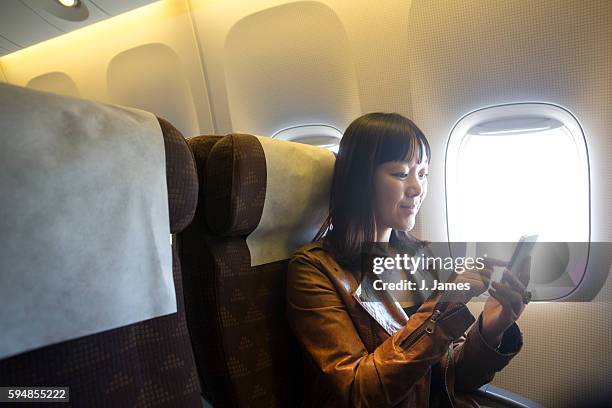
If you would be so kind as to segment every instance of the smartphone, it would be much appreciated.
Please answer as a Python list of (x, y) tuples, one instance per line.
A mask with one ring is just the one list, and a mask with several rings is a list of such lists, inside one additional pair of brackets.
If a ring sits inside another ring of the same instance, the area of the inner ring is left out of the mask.
[(524, 258), (530, 255), (536, 242), (538, 238), (538, 235), (531, 235), (529, 236), (522, 236), (516, 246), (513, 254), (506, 268), (513, 274), (516, 272), (512, 269), (517, 265), (520, 264)]

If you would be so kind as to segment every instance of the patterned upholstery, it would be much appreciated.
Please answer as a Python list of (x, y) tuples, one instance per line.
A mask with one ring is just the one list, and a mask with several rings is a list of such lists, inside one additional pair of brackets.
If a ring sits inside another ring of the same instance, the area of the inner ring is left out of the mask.
[(200, 198), (193, 223), (177, 236), (181, 251), (187, 320), (193, 344), (204, 396), (215, 407), (291, 407), (300, 405), (302, 384), (302, 363), (300, 351), (292, 335), (285, 317), (285, 292), (287, 260), (252, 267), (246, 238), (257, 226), (262, 213), (266, 191), (266, 162), (260, 143), (255, 136), (233, 134), (221, 138), (217, 136), (201, 136), (188, 139), (188, 143), (194, 154), (200, 182)]
[(170, 225), (171, 233), (176, 233), (182, 231), (193, 219), (197, 203), (198, 193), (198, 181), (192, 154), (187, 147), (183, 135), (172, 125), (162, 118), (158, 118), (164, 138), (164, 144), (166, 156), (166, 175), (169, 204)]
[[(155, 406), (178, 407), (201, 407), (200, 390), (184, 314), (183, 293), (180, 264), (175, 247), (173, 250), (173, 275), (177, 299), (177, 313), (152, 319), (100, 333), (45, 347), (0, 361), (0, 386), (70, 386), (70, 405), (90, 407), (148, 407)], [(159, 119), (164, 138), (171, 231), (180, 232), (192, 219), (196, 206), (198, 186), (193, 158), (182, 135), (167, 121)], [(67, 404), (54, 404), (62, 407)]]
[(232, 134), (219, 140), (211, 149), (210, 158), (206, 166), (209, 177), (205, 197), (207, 220), (208, 225), (217, 235), (234, 236), (248, 235), (257, 225), (262, 214), (265, 196), (266, 176), (266, 165), (264, 152), (261, 145), (255, 137), (250, 135)]

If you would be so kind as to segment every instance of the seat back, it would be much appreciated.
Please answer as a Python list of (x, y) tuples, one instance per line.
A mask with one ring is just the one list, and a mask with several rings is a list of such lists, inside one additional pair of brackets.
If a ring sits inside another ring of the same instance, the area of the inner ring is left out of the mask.
[[(172, 266), (177, 312), (28, 351), (0, 360), (0, 386), (69, 386), (70, 403), (75, 406), (101, 407), (116, 406), (168, 406), (201, 407), (200, 389), (184, 313), (183, 292), (179, 260), (174, 247), (172, 253)], [(168, 197), (170, 232), (179, 233), (192, 219), (196, 205), (198, 186), (193, 157), (182, 135), (167, 121), (158, 119), (163, 136)], [(61, 212), (62, 208), (49, 208), (49, 219), (53, 219), (55, 212)]]
[(200, 183), (198, 206), (193, 223), (178, 236), (185, 286), (186, 313), (204, 396), (216, 407), (270, 407), (299, 406), (301, 400), (303, 367), (299, 348), (291, 333), (285, 314), (286, 273), (289, 258), (294, 250), (312, 240), (327, 216), (334, 155), (327, 150), (301, 144), (242, 134), (231, 134), (224, 137), (204, 136), (187, 139), (194, 154)]

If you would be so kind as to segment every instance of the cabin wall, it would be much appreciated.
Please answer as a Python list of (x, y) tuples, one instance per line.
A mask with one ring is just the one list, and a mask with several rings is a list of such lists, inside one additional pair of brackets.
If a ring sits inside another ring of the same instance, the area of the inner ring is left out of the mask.
[(6, 79), (5, 74), (4, 76), (4, 71), (2, 67), (2, 64), (0, 64), (0, 81), (3, 82), (7, 82)]
[[(607, 214), (612, 205), (612, 137), (612, 100), (612, 1), (557, 0), (492, 2), (485, 0), (406, 1), (329, 0), (313, 1), (253, 0), (243, 2), (215, 0), (162, 1), (1, 58), (0, 62), (9, 83), (143, 108), (167, 118), (187, 136), (235, 131), (269, 134), (291, 125), (325, 123), (344, 129), (358, 114), (374, 111), (395, 111), (413, 118), (430, 139), (433, 151), (429, 197), (419, 217), (416, 234), (431, 240), (446, 240), (444, 197), (444, 154), (449, 132), (456, 121), (476, 108), (509, 102), (546, 101), (564, 106), (577, 116), (586, 133), (591, 169), (592, 241), (612, 241), (612, 222)], [(492, 382), (548, 406), (561, 406), (568, 401), (605, 393), (611, 388), (609, 340), (612, 336), (612, 305), (604, 303), (531, 303), (518, 323), (525, 335), (524, 350)], [(612, 287), (609, 277), (599, 299), (609, 301)], [(518, 191), (508, 191), (508, 200), (529, 200)], [(486, 199), (486, 186), (479, 186), (474, 199)], [(569, 185), (567, 196), (559, 197), (559, 205), (573, 197)], [(480, 312), (481, 305), (470, 305), (474, 313)]]
[[(437, 221), (444, 212), (443, 160), (447, 139), (454, 124), (467, 113), (481, 107), (511, 102), (543, 101), (561, 105), (575, 114), (584, 129), (590, 157), (591, 181), (592, 241), (611, 241), (612, 225), (608, 212), (612, 205), (611, 165), (612, 143), (609, 132), (612, 127), (612, 96), (610, 59), (612, 46), (612, 4), (606, 1), (545, 1), (526, 3), (470, 1), (439, 2), (413, 1), (408, 25), (411, 41), (404, 66), (410, 71), (413, 118), (433, 141), (433, 161), (430, 194), (422, 215), (422, 235), (431, 240), (445, 239), (446, 223)], [(612, 334), (612, 307), (603, 301), (610, 299), (610, 277), (599, 297), (602, 302), (580, 303), (539, 303), (529, 305), (519, 323), (525, 335), (524, 350), (492, 382), (549, 406), (560, 406), (569, 401), (583, 401), (592, 396), (606, 394), (612, 385), (609, 374), (610, 356), (602, 350), (602, 345), (609, 345)], [(487, 199), (487, 186), (474, 186), (474, 200)], [(508, 191), (509, 200), (530, 200), (518, 191)], [(559, 198), (559, 205), (572, 198), (572, 187), (568, 186), (567, 195)], [(517, 166), (531, 166), (537, 171), (537, 163), (525, 163), (517, 156)], [(471, 305), (473, 313), (479, 313), (482, 305)]]
[[(477, 108), (511, 102), (543, 101), (561, 105), (575, 114), (584, 129), (590, 156), (591, 188), (592, 241), (611, 241), (612, 225), (608, 212), (612, 205), (611, 165), (612, 143), (609, 132), (612, 127), (612, 119), (608, 113), (612, 108), (612, 67), (610, 63), (612, 44), (612, 4), (607, 1), (552, 1), (526, 2), (448, 1), (433, 3), (422, 0), (412, 2), (408, 26), (411, 42), (403, 66), (410, 71), (411, 95), (414, 120), (433, 141), (430, 194), (421, 218), (423, 236), (432, 240), (445, 239), (447, 223), (438, 221), (444, 213), (443, 160), (447, 137), (458, 119)], [(493, 380), (494, 384), (527, 396), (547, 406), (562, 406), (569, 401), (584, 401), (590, 397), (607, 393), (612, 385), (608, 371), (610, 366), (609, 352), (602, 352), (602, 346), (609, 347), (612, 330), (612, 309), (608, 302), (586, 303), (539, 303), (529, 305), (518, 323), (525, 335), (524, 350)], [(487, 186), (474, 186), (474, 200), (487, 199)], [(610, 300), (610, 277), (599, 296), (600, 301)], [(518, 191), (508, 191), (508, 200), (530, 200)], [(559, 205), (572, 198), (572, 187), (568, 186), (567, 195), (559, 198)], [(525, 163), (517, 156), (517, 166), (532, 166), (537, 172), (537, 163)], [(479, 313), (483, 305), (476, 304), (470, 306), (473, 313)]]
[[(612, 151), (612, 140), (609, 135), (612, 124), (610, 114), (612, 88), (609, 84), (612, 72), (610, 63), (612, 40), (612, 7), (608, 1), (563, 1), (538, 1), (527, 7), (516, 2), (450, 1), (431, 3), (423, 0), (414, 2), (410, 12), (409, 30), (412, 40), (404, 64), (411, 73), (411, 86), (415, 120), (436, 143), (434, 174), (443, 173), (442, 160), (446, 140), (454, 124), (467, 113), (482, 107), (512, 102), (542, 101), (560, 105), (574, 113), (584, 128), (591, 160), (593, 185), (593, 218), (601, 222), (594, 223), (592, 239), (596, 241), (611, 241), (612, 227), (607, 212), (612, 203), (611, 183), (600, 183), (612, 170), (607, 163)], [(429, 218), (443, 211), (443, 190), (439, 188), (433, 191), (424, 215)], [(429, 222), (425, 235), (430, 239), (440, 239), (446, 237), (446, 226)], [(520, 198), (520, 192), (509, 192), (509, 198)], [(479, 186), (482, 194), (487, 186)]]
[[(258, 52), (248, 62), (246, 55), (241, 62), (251, 68), (267, 74), (252, 79), (263, 89), (281, 89), (290, 86), (293, 92), (283, 92), (281, 96), (272, 100), (266, 98), (267, 109), (271, 112), (281, 109), (291, 118), (272, 123), (258, 123), (256, 118), (249, 123), (256, 129), (281, 129), (289, 125), (328, 121), (342, 129), (360, 113), (378, 110), (411, 114), (408, 73), (400, 67), (402, 55), (408, 47), (407, 24), (410, 1), (387, 0), (383, 2), (372, 2), (361, 0), (348, 2), (339, 0), (290, 2), (279, 0), (264, 0), (245, 2), (203, 1), (193, 0), (192, 9), (209, 81), (212, 106), (218, 130), (221, 134), (235, 128), (238, 113), (231, 109), (234, 93), (230, 79), (240, 80), (243, 87), (256, 86), (234, 72), (239, 68), (232, 61), (237, 32), (246, 31), (242, 28), (251, 23), (250, 32), (254, 39), (267, 40), (256, 44), (252, 43)], [(331, 110), (340, 110), (335, 118), (323, 114), (320, 105), (326, 105), (340, 100), (341, 104)], [(314, 55), (308, 37), (315, 39), (320, 54)], [(254, 95), (243, 102), (248, 106), (260, 103)], [(283, 73), (300, 84), (291, 84), (283, 79)], [(259, 67), (260, 63), (273, 62), (274, 70), (269, 67)], [(320, 38), (321, 29), (329, 35), (325, 40)], [(322, 69), (329, 75), (313, 75)], [(266, 37), (266, 32), (276, 34)], [(292, 26), (300, 30), (291, 31)], [(339, 62), (338, 55), (345, 61)]]

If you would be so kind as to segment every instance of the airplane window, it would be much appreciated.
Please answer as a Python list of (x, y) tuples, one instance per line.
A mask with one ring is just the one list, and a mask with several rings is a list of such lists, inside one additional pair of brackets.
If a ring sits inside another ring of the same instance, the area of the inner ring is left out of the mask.
[(522, 235), (538, 235), (538, 245), (531, 253), (532, 269), (538, 273), (532, 276), (529, 288), (535, 300), (551, 300), (560, 299), (574, 293), (584, 278), (589, 257), (590, 239), (590, 183), (587, 145), (582, 129), (574, 116), (562, 107), (541, 103), (503, 105), (482, 109), (464, 116), (453, 128), (447, 145), (445, 176), (448, 239), (455, 242), (475, 242), (480, 251), (496, 254), (500, 259), (505, 259), (496, 242), (517, 242)]
[(560, 107), (542, 103), (500, 105), (467, 114), (456, 124), (451, 133), (447, 148), (446, 162), (447, 224), (449, 241), (479, 241), (502, 242), (517, 241), (521, 235), (538, 233), (540, 242), (590, 242), (590, 193), (588, 155), (585, 138), (580, 125), (572, 114)]
[(327, 125), (302, 125), (300, 126), (295, 126), (284, 129), (277, 132), (272, 135), (273, 138), (296, 142), (326, 148), (336, 153), (338, 152), (339, 144), (342, 137), (342, 132), (333, 126)]

